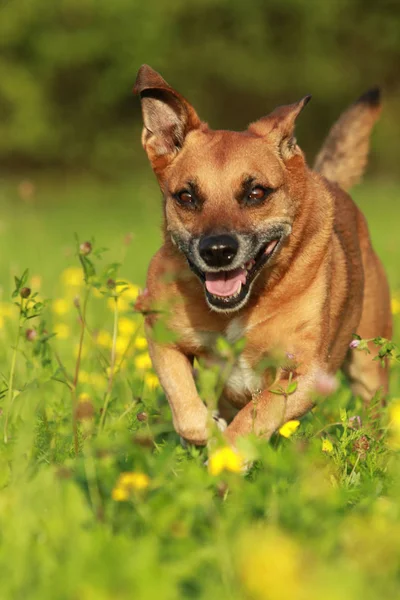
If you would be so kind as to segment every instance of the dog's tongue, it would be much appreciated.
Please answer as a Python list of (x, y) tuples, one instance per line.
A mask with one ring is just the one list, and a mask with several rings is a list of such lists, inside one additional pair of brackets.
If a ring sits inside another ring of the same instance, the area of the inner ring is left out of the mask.
[(239, 290), (240, 284), (246, 284), (246, 270), (241, 268), (235, 270), (226, 272), (213, 272), (205, 273), (206, 280), (205, 284), (208, 292), (214, 295), (224, 297), (232, 296)]

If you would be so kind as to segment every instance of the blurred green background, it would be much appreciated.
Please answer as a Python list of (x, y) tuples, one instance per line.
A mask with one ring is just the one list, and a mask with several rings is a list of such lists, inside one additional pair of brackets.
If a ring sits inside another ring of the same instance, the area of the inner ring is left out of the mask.
[[(310, 92), (314, 98), (299, 120), (297, 136), (311, 163), (328, 129), (341, 111), (372, 85), (382, 85), (385, 106), (374, 136), (367, 183), (355, 193), (366, 211), (379, 252), (395, 252), (396, 227), (392, 217), (398, 214), (398, 141), (400, 137), (400, 5), (398, 1), (337, 0), (324, 2), (299, 0), (229, 0), (146, 0), (0, 0), (0, 248), (0, 273), (7, 293), (9, 274), (27, 266), (51, 279), (73, 254), (73, 231), (85, 239), (94, 234), (100, 243), (113, 247), (117, 256), (126, 254), (128, 275), (143, 284), (148, 259), (159, 243), (160, 196), (140, 143), (141, 119), (139, 101), (131, 94), (137, 70), (144, 61), (156, 69), (194, 104), (201, 117), (214, 127), (240, 129), (280, 104), (294, 101)], [(132, 244), (126, 248), (122, 242), (126, 233), (132, 233)]]

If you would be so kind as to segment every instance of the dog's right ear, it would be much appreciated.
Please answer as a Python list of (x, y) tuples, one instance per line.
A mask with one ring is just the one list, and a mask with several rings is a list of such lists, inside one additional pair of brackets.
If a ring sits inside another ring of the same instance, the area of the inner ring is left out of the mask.
[(138, 73), (133, 93), (140, 94), (144, 126), (142, 136), (142, 144), (155, 171), (163, 168), (172, 160), (182, 147), (186, 136), (191, 130), (199, 128), (201, 122), (193, 107), (177, 92), (155, 71), (147, 65), (142, 65)]

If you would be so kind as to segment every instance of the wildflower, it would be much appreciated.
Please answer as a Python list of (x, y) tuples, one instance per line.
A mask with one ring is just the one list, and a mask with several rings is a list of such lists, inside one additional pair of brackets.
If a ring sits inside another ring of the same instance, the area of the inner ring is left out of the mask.
[(366, 457), (369, 449), (370, 449), (370, 444), (368, 439), (366, 435), (362, 435), (359, 439), (354, 442), (353, 446), (353, 450), (358, 453), (359, 457), (361, 461), (365, 460)]
[(122, 287), (126, 288), (122, 293), (124, 297), (130, 299), (128, 300), (134, 301), (136, 300), (140, 292), (140, 288), (136, 285), (128, 282), (128, 284)]
[[(132, 308), (130, 303), (136, 300), (138, 296), (140, 291), (139, 287), (133, 284), (129, 283), (122, 284), (117, 284), (115, 288), (117, 293), (118, 307), (120, 312), (127, 312)], [(110, 310), (115, 311), (115, 298), (109, 298), (108, 303)]]
[(150, 355), (148, 353), (145, 353), (141, 354), (135, 358), (134, 363), (137, 369), (142, 370), (146, 370), (150, 369), (152, 364), (151, 361)]
[(389, 426), (389, 438), (388, 443), (390, 447), (394, 450), (400, 450), (400, 398), (396, 398), (392, 403), (389, 408), (389, 419), (390, 417)]
[(128, 336), (132, 335), (135, 331), (136, 329), (136, 325), (131, 319), (125, 318), (124, 317), (119, 320), (118, 327), (119, 332), (121, 335)]
[[(235, 553), (238, 575), (245, 597), (260, 600), (289, 600), (321, 597), (308, 583), (308, 571), (304, 567), (304, 553), (302, 548), (292, 537), (273, 527), (263, 529), (260, 527), (247, 530), (240, 536), (235, 546)], [(328, 591), (323, 597), (331, 597)]]
[(360, 429), (362, 425), (361, 417), (358, 415), (354, 415), (348, 419), (348, 426), (354, 429)]
[(68, 325), (63, 323), (55, 323), (53, 327), (53, 331), (57, 336), (58, 339), (67, 339), (70, 335), (70, 329)]
[(290, 420), (280, 427), (279, 431), (280, 435), (281, 435), (286, 438), (290, 438), (296, 431), (300, 425), (300, 421), (296, 420)]
[(25, 299), (29, 297), (31, 294), (31, 289), (28, 287), (23, 287), (20, 291), (20, 296)]
[(400, 314), (400, 298), (398, 297), (392, 297), (391, 302), (391, 311), (393, 315), (395, 315)]
[(118, 482), (119, 486), (134, 490), (141, 490), (145, 489), (149, 486), (150, 480), (149, 476), (145, 473), (132, 471), (133, 472), (127, 472), (121, 473)]
[(56, 314), (60, 316), (64, 315), (71, 309), (70, 305), (66, 300), (62, 298), (58, 298), (53, 301), (52, 306), (52, 311)]
[(15, 305), (14, 305), (10, 303), (0, 303), (0, 316), (5, 317), (12, 317), (15, 313), (16, 315), (16, 310)]
[(83, 273), (81, 268), (77, 267), (69, 267), (63, 271), (61, 278), (64, 285), (70, 287), (78, 287), (82, 286), (83, 282)]
[(97, 335), (96, 340), (97, 344), (104, 347), (110, 347), (112, 344), (112, 338), (109, 332), (105, 330), (100, 330)]
[(333, 451), (333, 445), (331, 441), (327, 438), (324, 438), (322, 442), (322, 451), (326, 453), (332, 453)]
[(158, 377), (154, 374), (150, 372), (151, 373), (146, 373), (144, 377), (144, 382), (146, 386), (149, 390), (153, 390), (161, 386)]
[(139, 350), (143, 350), (147, 348), (147, 342), (146, 338), (142, 336), (138, 336), (135, 340), (134, 344), (135, 348)]
[(244, 458), (235, 450), (228, 446), (216, 449), (210, 456), (208, 462), (208, 469), (211, 475), (217, 476), (223, 471), (229, 471), (235, 473), (239, 473), (243, 471), (244, 465)]
[(133, 491), (140, 492), (146, 489), (150, 483), (150, 479), (147, 474), (140, 472), (126, 472), (120, 474), (117, 483), (112, 492), (112, 498), (116, 501), (124, 501), (128, 500), (131, 492)]
[(356, 349), (360, 344), (360, 340), (356, 339), (354, 339), (350, 342), (349, 347), (351, 349)]
[(112, 491), (112, 499), (115, 501), (124, 501), (128, 500), (129, 496), (129, 492), (125, 488), (119, 487), (115, 487)]
[(129, 346), (130, 339), (125, 337), (119, 336), (118, 336), (116, 340), (116, 353), (121, 354), (125, 353)]
[(85, 255), (85, 256), (91, 253), (92, 249), (92, 244), (89, 242), (87, 241), (80, 244), (79, 249), (80, 254)]

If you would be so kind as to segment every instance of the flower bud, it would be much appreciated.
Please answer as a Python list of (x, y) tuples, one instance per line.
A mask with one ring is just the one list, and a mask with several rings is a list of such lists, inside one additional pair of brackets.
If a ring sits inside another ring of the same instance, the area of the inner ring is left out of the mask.
[(20, 296), (25, 299), (29, 297), (31, 293), (31, 289), (27, 287), (23, 287), (20, 291)]
[(137, 418), (138, 421), (143, 422), (147, 421), (148, 417), (147, 413), (143, 411), (138, 413), (136, 418)]
[(80, 254), (84, 255), (88, 255), (91, 253), (92, 249), (92, 245), (90, 242), (86, 241), (82, 243), (81, 243), (79, 247), (79, 250)]
[(38, 334), (36, 330), (34, 329), (27, 329), (25, 333), (26, 340), (32, 342), (36, 339)]
[(351, 349), (356, 349), (360, 344), (360, 340), (356, 339), (355, 339), (350, 342), (349, 347)]

